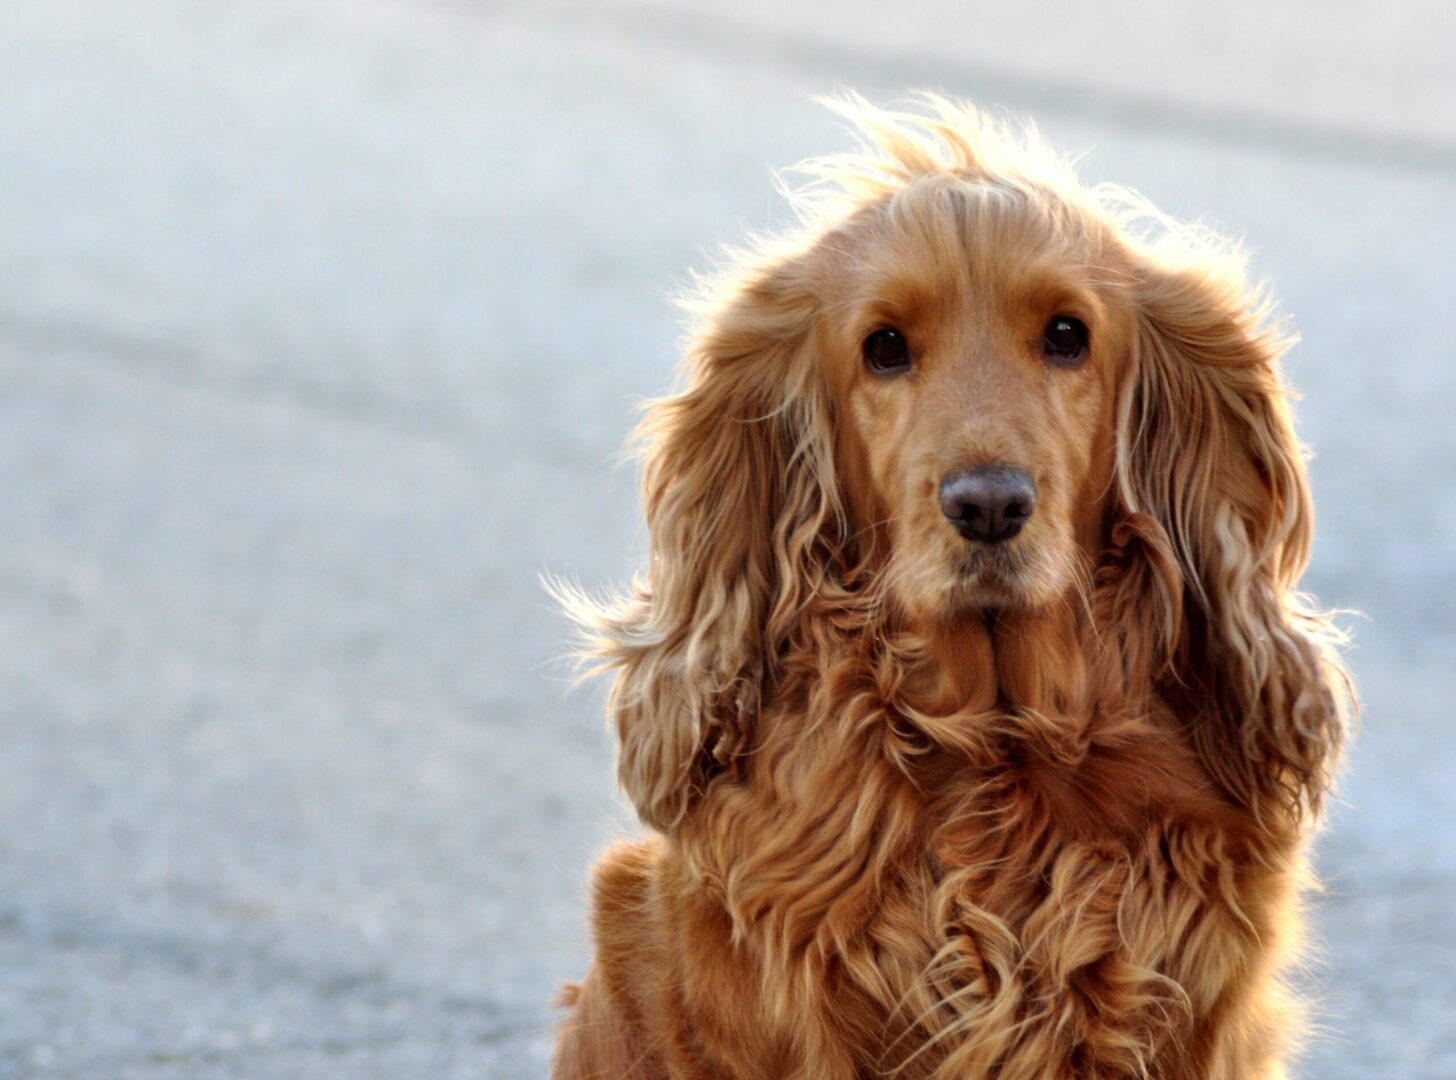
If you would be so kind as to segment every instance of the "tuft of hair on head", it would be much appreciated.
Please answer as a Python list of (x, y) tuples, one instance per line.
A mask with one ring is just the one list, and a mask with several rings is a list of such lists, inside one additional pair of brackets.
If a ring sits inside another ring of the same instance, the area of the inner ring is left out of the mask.
[[(865, 205), (892, 197), (896, 192), (920, 178), (938, 176), (1032, 186), (1071, 198), (1082, 190), (1071, 160), (1053, 150), (1030, 120), (999, 117), (969, 104), (926, 91), (912, 95), (903, 108), (881, 108), (853, 91), (844, 90), (814, 99), (844, 122), (845, 127), (858, 144), (855, 150), (809, 158), (783, 171), (779, 188), (809, 228), (821, 228)], [(787, 175), (803, 177), (808, 182), (795, 186), (782, 178)]]

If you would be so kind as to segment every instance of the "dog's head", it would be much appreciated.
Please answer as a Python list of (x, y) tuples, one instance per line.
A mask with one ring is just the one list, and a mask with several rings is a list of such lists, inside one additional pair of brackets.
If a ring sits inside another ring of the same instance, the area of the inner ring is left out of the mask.
[(993, 173), (969, 158), (959, 167), (912, 175), (831, 231), (807, 256), (805, 271), (821, 308), (813, 348), (835, 423), (837, 476), (856, 549), (883, 575), (889, 598), (914, 623), (926, 626), (967, 611), (1036, 609), (1059, 603), (1088, 573), (1104, 542), (1103, 520), (1113, 486), (1116, 387), (1128, 364), (1134, 321), (1127, 268), (1105, 223), (1075, 211), (1057, 192), (1025, 176)]
[[(982, 617), (1061, 627), (1060, 640), (1105, 642), (1097, 667), (1135, 704), (1157, 693), (1176, 703), (1209, 770), (1236, 798), (1274, 797), (1295, 808), (1318, 797), (1340, 721), (1318, 628), (1290, 592), (1306, 560), (1311, 524), (1305, 475), (1276, 365), (1285, 340), (1267, 326), (1232, 251), (1164, 221), (1162, 241), (1139, 239), (1133, 218), (1161, 220), (1127, 196), (1087, 190), (1035, 139), (1012, 137), (971, 110), (932, 100), (928, 116), (886, 115), (856, 100), (837, 106), (865, 135), (864, 152), (813, 164), (822, 181), (800, 233), (741, 256), (698, 304), (702, 323), (687, 353), (683, 391), (650, 406), (641, 429), (651, 561), (631, 600), (611, 609), (572, 600), (600, 658), (621, 669), (612, 700), (622, 742), (621, 777), (646, 821), (670, 829), (714, 771), (748, 746), (762, 702), (838, 648), (836, 633), (952, 634)], [(1054, 668), (1058, 655), (1021, 636), (1016, 666)], [(1002, 662), (998, 698), (1014, 708), (1016, 682)]]

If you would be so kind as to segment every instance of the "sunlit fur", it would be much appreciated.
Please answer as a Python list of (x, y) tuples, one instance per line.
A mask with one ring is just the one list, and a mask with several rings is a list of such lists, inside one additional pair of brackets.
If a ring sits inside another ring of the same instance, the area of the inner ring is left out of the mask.
[[(1121, 190), (1087, 190), (1033, 135), (1010, 132), (967, 108), (927, 97), (913, 115), (884, 113), (853, 97), (835, 105), (863, 138), (859, 152), (812, 163), (798, 231), (737, 254), (700, 295), (680, 392), (648, 406), (640, 431), (651, 561), (627, 598), (603, 603), (562, 589), (596, 664), (615, 673), (609, 708), (620, 742), (620, 780), (654, 837), (609, 850), (595, 872), (593, 968), (571, 989), (554, 1071), (559, 1078), (1278, 1078), (1299, 1034), (1299, 1006), (1281, 979), (1298, 945), (1306, 850), (1342, 737), (1346, 694), (1327, 623), (1293, 592), (1311, 542), (1310, 496), (1276, 361), (1288, 344), (1230, 246), (1166, 219)], [(1042, 498), (1023, 534), (993, 550), (971, 546), (942, 518), (934, 487), (950, 469), (1009, 463), (1034, 475)], [(1041, 354), (1042, 328), (1054, 313), (1081, 317), (1093, 342), (1085, 364), (1057, 368)], [(865, 371), (860, 342), (883, 324), (904, 330), (915, 370), (889, 379)]]

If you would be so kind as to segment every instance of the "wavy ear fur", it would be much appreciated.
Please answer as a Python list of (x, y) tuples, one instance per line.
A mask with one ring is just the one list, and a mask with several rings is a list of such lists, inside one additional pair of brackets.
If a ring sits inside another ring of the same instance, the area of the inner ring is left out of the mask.
[(644, 460), (644, 507), (650, 538), (650, 563), (627, 600), (609, 608), (569, 595), (567, 608), (588, 631), (589, 651), (602, 667), (618, 669), (608, 706), (620, 739), (619, 778), (645, 823), (667, 832), (681, 820), (698, 792), (746, 748), (766, 685), (771, 685), (796, 624), (837, 554), (843, 518), (835, 489), (829, 408), (812, 355), (815, 308), (802, 258), (779, 258), (719, 288), (723, 298), (701, 304), (702, 326), (685, 354), (683, 391), (649, 405), (637, 433)]
[(1208, 772), (1230, 796), (1256, 810), (1280, 805), (1296, 817), (1318, 810), (1343, 733), (1345, 681), (1331, 648), (1336, 636), (1325, 617), (1307, 610), (1294, 588), (1308, 558), (1313, 519), (1305, 468), (1280, 379), (1278, 359), (1290, 342), (1265, 324), (1265, 309), (1237, 275), (1221, 276), (1207, 269), (1155, 269), (1137, 287), (1137, 327), (1118, 417), (1118, 485), (1125, 518), (1114, 530), (1114, 542), (1141, 556), (1125, 558), (1126, 579), (1141, 595), (1118, 606), (1141, 626), (1126, 623), (1125, 665), (1142, 671), (1182, 719)]

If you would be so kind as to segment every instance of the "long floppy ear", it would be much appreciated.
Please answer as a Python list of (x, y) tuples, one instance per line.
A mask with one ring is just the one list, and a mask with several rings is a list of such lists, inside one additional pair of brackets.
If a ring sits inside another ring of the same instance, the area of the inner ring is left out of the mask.
[(1295, 587), (1307, 561), (1312, 529), (1312, 512), (1303, 457), (1294, 433), (1277, 361), (1290, 342), (1265, 323), (1265, 310), (1238, 272), (1223, 276), (1214, 269), (1149, 267), (1137, 289), (1137, 325), (1118, 413), (1118, 486), (1124, 513), (1113, 540), (1131, 553), (1122, 569), (1141, 592), (1140, 602), (1120, 605), (1142, 625), (1127, 628), (1133, 660), (1178, 713), (1210, 775), (1234, 798), (1258, 811), (1275, 804), (1297, 817), (1319, 809), (1344, 731), (1345, 679), (1335, 658), (1328, 619), (1305, 608)]
[(578, 596), (572, 614), (588, 628), (589, 650), (602, 667), (619, 671), (608, 704), (620, 739), (619, 777), (643, 821), (665, 832), (676, 826), (708, 781), (748, 747), (758, 709), (803, 614), (838, 554), (844, 521), (834, 484), (830, 412), (813, 352), (815, 304), (802, 258), (779, 258), (719, 288), (723, 298), (702, 304), (702, 325), (684, 359), (685, 389), (650, 405), (637, 433), (644, 459), (644, 509), (650, 536), (650, 564), (628, 599), (613, 608), (585, 607)]

